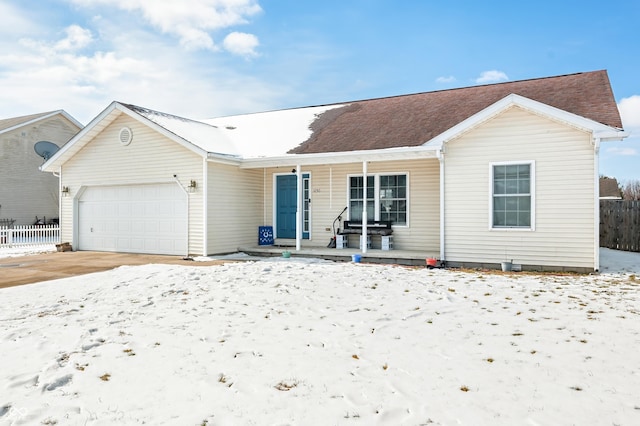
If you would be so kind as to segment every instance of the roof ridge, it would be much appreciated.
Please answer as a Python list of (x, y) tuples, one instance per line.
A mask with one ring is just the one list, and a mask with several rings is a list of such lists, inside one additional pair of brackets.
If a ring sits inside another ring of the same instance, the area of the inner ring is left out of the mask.
[(167, 113), (149, 108), (127, 103), (122, 102), (118, 102), (118, 103), (131, 110), (139, 114), (144, 115), (145, 113), (151, 115), (155, 115), (167, 118), (175, 119), (186, 122), (190, 122), (217, 128), (218, 126), (204, 122), (200, 120), (193, 119), (173, 114)]
[[(563, 78), (585, 74), (592, 74), (606, 72), (606, 70), (598, 70), (594, 71), (579, 72), (552, 76), (540, 77), (518, 80), (514, 80), (494, 83), (480, 84), (444, 89), (402, 94), (355, 100), (342, 103), (355, 103), (380, 100), (399, 98), (413, 96), (446, 92), (451, 92), (470, 89), (491, 87), (503, 85), (515, 84), (528, 82)], [(335, 104), (327, 104), (331, 106)]]
[(204, 120), (218, 119), (232, 117), (276, 112), (283, 111), (336, 106), (347, 106), (350, 104), (392, 99), (430, 94), (449, 92), (479, 88), (483, 88), (504, 85), (523, 83), (529, 82), (563, 78), (586, 74), (606, 73), (606, 70), (602, 69), (601, 70), (587, 71), (564, 74), (552, 76), (538, 77), (519, 80), (514, 80), (494, 83), (480, 84), (452, 88), (418, 92), (368, 98), (351, 100), (339, 102), (335, 102), (294, 107), (274, 109), (237, 114), (232, 114), (208, 118)]

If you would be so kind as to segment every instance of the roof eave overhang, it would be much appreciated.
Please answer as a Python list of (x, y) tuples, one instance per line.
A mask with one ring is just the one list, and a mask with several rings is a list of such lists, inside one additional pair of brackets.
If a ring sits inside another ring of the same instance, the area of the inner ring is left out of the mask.
[(254, 158), (245, 158), (241, 160), (239, 164), (240, 168), (249, 169), (279, 167), (321, 165), (344, 164), (351, 163), (393, 161), (401, 161), (430, 158), (436, 158), (437, 154), (437, 150), (432, 147), (420, 146), (415, 147), (407, 147), (341, 152), (318, 153), (308, 154), (290, 154), (281, 156)]
[(619, 129), (592, 120), (516, 94), (511, 94), (498, 101), (456, 125), (425, 143), (424, 146), (433, 146), (441, 150), (444, 144), (451, 140), (459, 137), (463, 134), (493, 118), (513, 106), (517, 106), (535, 114), (560, 122), (583, 131), (592, 133), (596, 137), (603, 136), (601, 140), (611, 141), (624, 139), (628, 134)]
[(624, 131), (618, 130), (607, 130), (603, 131), (598, 131), (594, 132), (594, 137), (598, 138), (599, 140), (604, 142), (621, 141), (629, 136), (629, 133)]

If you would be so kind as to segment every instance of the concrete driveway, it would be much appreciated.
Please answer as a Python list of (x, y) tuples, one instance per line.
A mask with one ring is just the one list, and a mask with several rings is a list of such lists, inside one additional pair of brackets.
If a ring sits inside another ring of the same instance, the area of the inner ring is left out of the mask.
[(208, 266), (225, 263), (222, 260), (201, 262), (188, 261), (178, 256), (171, 256), (136, 254), (82, 251), (73, 252), (59, 252), (0, 259), (0, 288), (51, 280), (109, 270), (124, 265), (140, 265), (153, 263), (160, 264), (178, 264), (190, 266)]

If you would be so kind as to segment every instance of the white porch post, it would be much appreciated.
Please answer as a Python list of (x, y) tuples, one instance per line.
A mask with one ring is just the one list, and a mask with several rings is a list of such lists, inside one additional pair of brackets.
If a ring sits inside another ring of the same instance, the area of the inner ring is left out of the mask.
[(367, 254), (367, 219), (368, 215), (367, 210), (367, 167), (368, 165), (366, 161), (363, 161), (363, 201), (362, 234), (362, 252)]
[(601, 139), (597, 137), (593, 137), (594, 155), (594, 227), (594, 271), (600, 271), (600, 252), (599, 254), (600, 246), (600, 207), (599, 196), (600, 198), (599, 189), (599, 155)]
[(301, 243), (303, 234), (302, 229), (302, 217), (303, 195), (303, 184), (302, 179), (301, 166), (297, 164), (296, 169), (297, 184), (296, 205), (296, 251), (301, 251)]
[(439, 199), (440, 205), (440, 260), (442, 263), (446, 261), (446, 257), (445, 244), (446, 242), (445, 235), (445, 169), (444, 146), (441, 149), (437, 151), (437, 156), (439, 161), (440, 171), (440, 186), (439, 184), (440, 195)]

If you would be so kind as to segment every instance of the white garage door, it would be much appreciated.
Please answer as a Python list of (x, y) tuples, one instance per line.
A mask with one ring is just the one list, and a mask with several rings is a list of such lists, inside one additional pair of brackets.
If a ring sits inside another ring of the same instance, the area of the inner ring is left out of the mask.
[(78, 214), (79, 250), (87, 250), (158, 254), (181, 255), (187, 254), (187, 195), (175, 182), (170, 184), (130, 185), (86, 188), (79, 201)]

